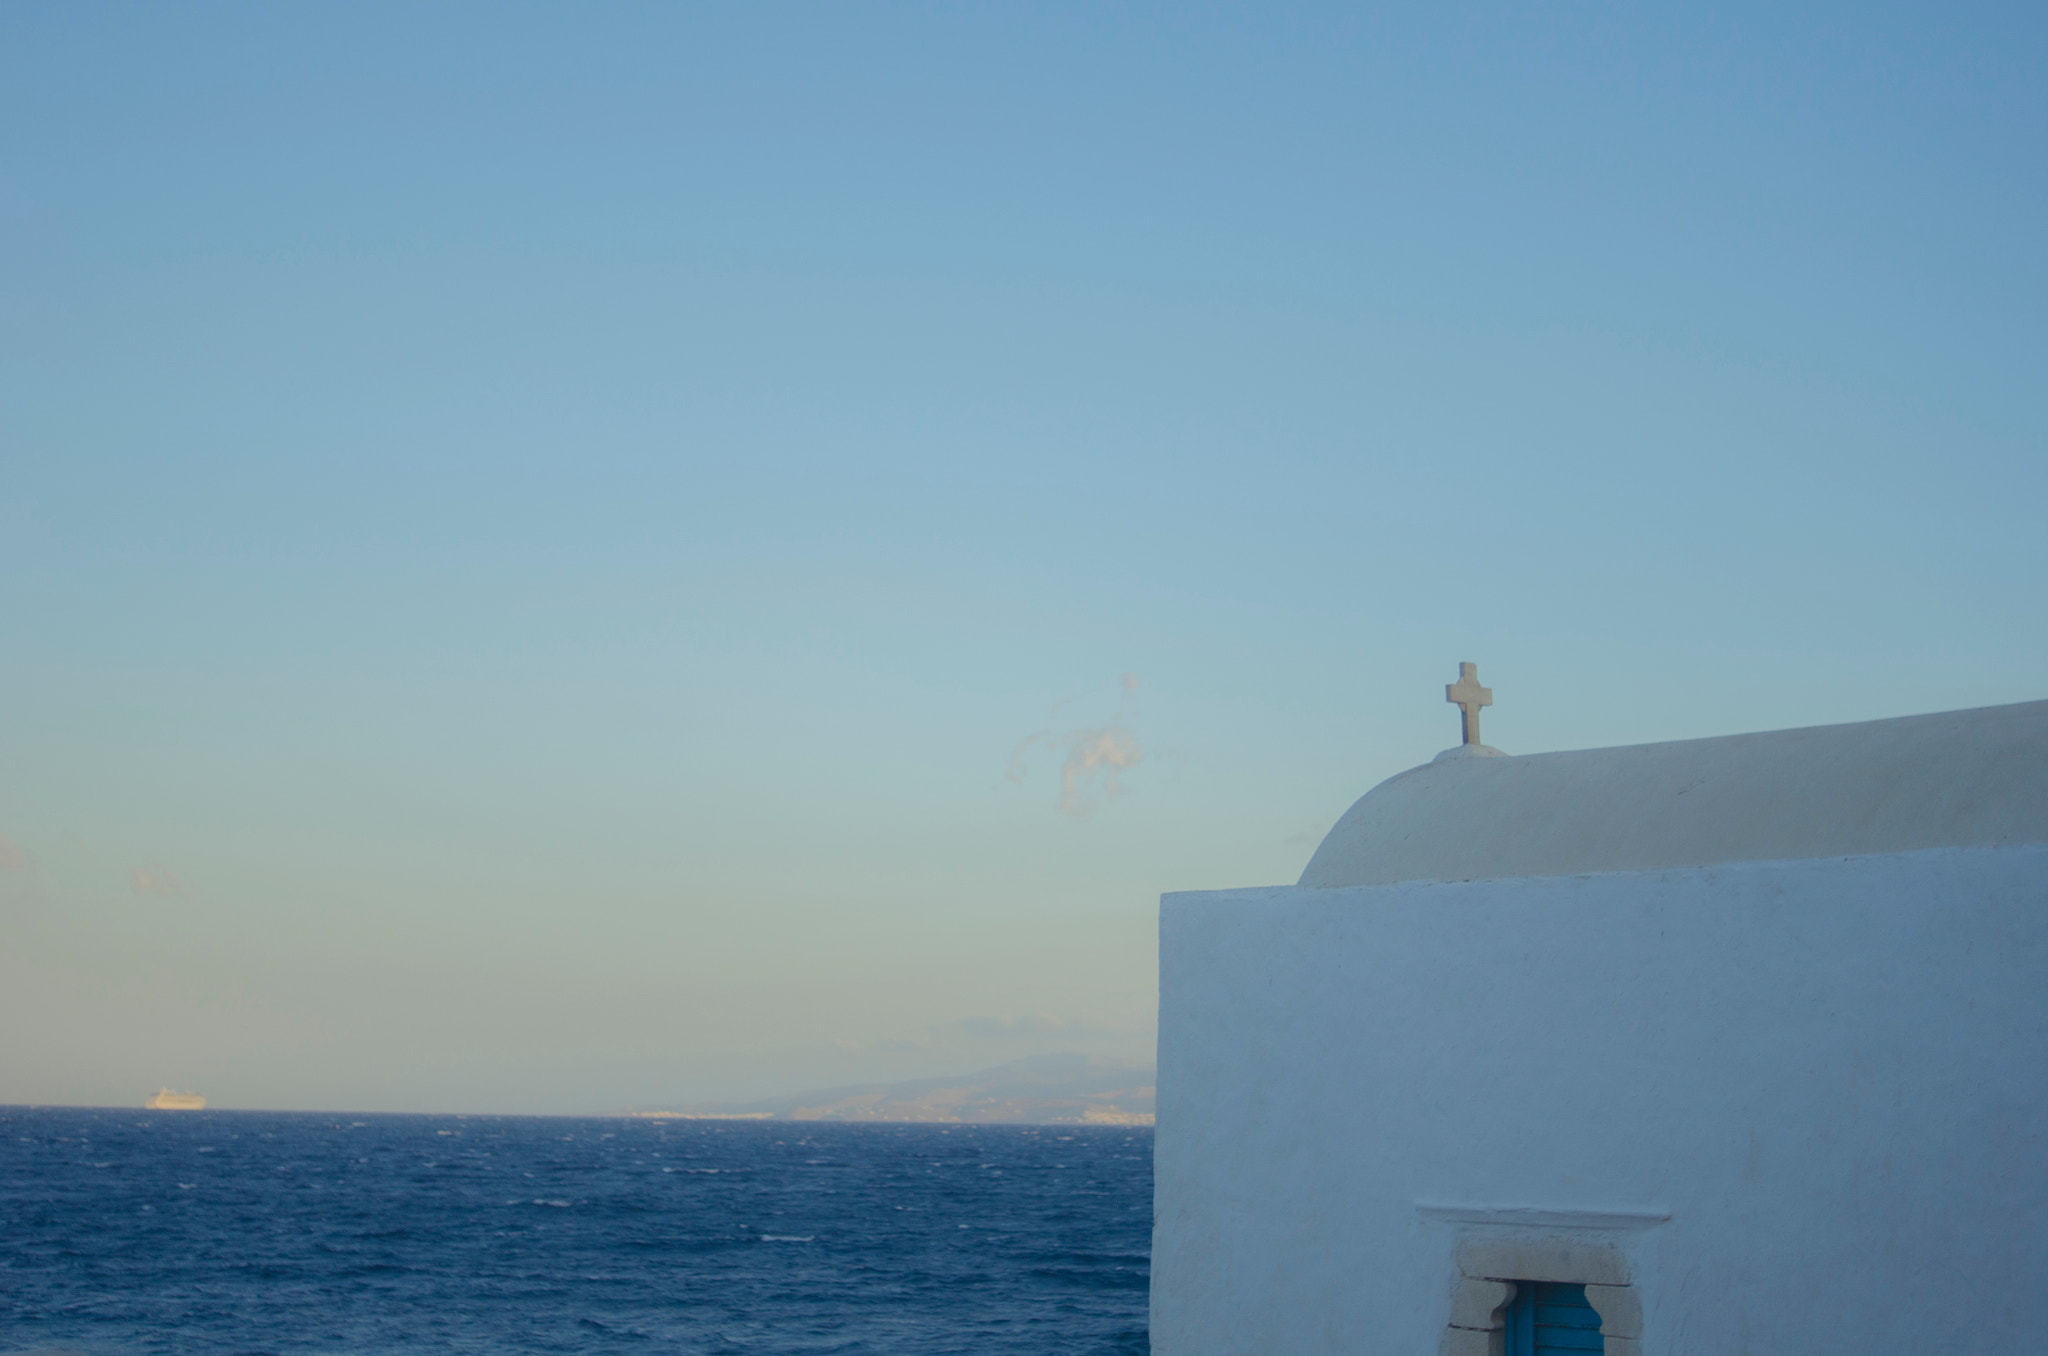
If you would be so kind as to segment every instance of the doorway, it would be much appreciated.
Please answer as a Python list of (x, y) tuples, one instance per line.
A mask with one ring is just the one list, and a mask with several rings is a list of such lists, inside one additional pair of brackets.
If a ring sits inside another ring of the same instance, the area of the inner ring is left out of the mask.
[(1587, 1300), (1584, 1284), (1517, 1282), (1515, 1296), (1504, 1312), (1505, 1356), (1562, 1356), (1566, 1353), (1600, 1352), (1604, 1350), (1600, 1316)]

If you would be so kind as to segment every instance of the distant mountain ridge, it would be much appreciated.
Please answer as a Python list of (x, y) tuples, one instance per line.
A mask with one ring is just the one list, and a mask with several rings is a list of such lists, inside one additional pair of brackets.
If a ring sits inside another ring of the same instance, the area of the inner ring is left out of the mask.
[(655, 1118), (970, 1123), (1152, 1125), (1155, 1119), (1155, 1070), (1147, 1063), (1076, 1054), (1053, 1054), (1016, 1060), (971, 1074), (899, 1082), (845, 1085), (746, 1103), (717, 1103), (633, 1110), (630, 1115)]

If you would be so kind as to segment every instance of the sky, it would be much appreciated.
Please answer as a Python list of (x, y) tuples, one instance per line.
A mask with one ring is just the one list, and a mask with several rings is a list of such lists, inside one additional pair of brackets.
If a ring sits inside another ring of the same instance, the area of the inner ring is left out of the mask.
[(1161, 892), (1288, 882), (1356, 796), (1459, 739), (1441, 688), (1470, 660), (1495, 694), (1484, 737), (1510, 754), (1711, 735), (2047, 698), (2048, 10), (2015, 5), (757, 5), (61, 5), (0, 9), (0, 1102), (134, 1105), (166, 1083), (235, 1108), (591, 1112), (958, 1072), (1054, 1050), (1150, 1058)]

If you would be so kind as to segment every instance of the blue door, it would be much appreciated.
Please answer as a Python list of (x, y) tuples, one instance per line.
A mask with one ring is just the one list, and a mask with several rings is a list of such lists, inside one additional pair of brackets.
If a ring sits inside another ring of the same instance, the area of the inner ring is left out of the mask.
[(1546, 1353), (1601, 1352), (1604, 1348), (1598, 1313), (1588, 1304), (1582, 1284), (1565, 1284), (1517, 1282), (1515, 1296), (1506, 1313), (1505, 1356), (1542, 1356)]

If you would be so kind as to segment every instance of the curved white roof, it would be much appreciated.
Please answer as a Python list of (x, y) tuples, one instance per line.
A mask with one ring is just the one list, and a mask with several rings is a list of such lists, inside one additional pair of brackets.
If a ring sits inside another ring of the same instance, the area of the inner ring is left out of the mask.
[(1299, 881), (1304, 886), (1378, 885), (1410, 880), (1458, 880), (1654, 869), (1728, 862), (1876, 854), (1939, 847), (2048, 842), (2048, 700), (1860, 723), (1657, 744), (1520, 756), (1447, 758), (1394, 776), (1357, 801), (1323, 840)]

